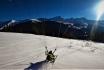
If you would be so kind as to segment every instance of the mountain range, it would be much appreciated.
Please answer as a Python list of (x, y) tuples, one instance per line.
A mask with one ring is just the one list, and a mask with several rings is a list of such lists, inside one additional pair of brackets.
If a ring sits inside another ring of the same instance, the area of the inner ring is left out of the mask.
[[(94, 20), (89, 20), (83, 17), (79, 18), (69, 18), (65, 19), (60, 16), (55, 16), (57, 17), (49, 18), (41, 18), (33, 19), (17, 20), (11, 20), (3, 22), (0, 22), (0, 31), (3, 32), (14, 32), (25, 33), (29, 33), (41, 35), (53, 36), (55, 37), (70, 38), (77, 39), (90, 40), (90, 35), (92, 27), (96, 21)], [(100, 21), (97, 23), (99, 23), (98, 27), (96, 31), (95, 37), (94, 37), (93, 41), (102, 42), (104, 42), (104, 21)]]

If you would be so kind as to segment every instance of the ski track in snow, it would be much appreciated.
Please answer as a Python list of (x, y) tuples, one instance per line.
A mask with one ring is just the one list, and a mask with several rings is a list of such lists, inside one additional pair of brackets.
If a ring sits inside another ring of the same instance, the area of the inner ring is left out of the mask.
[[(26, 34), (14, 33), (8, 33), (0, 32), (0, 70), (49, 70), (53, 69), (58, 70), (58, 69), (65, 70), (65, 69), (70, 70), (71, 68), (71, 70), (75, 69), (80, 70), (89, 69), (93, 70), (100, 69), (104, 70), (104, 44), (102, 43), (96, 43), (90, 42), (79, 40), (75, 40), (69, 39), (71, 40), (58, 38), (45, 36), (39, 35)], [(57, 48), (57, 52), (56, 50), (55, 55), (59, 55), (58, 56), (54, 64), (48, 63), (45, 60), (46, 56), (45, 55), (45, 48), (46, 44), (49, 50), (55, 50), (53, 49)]]

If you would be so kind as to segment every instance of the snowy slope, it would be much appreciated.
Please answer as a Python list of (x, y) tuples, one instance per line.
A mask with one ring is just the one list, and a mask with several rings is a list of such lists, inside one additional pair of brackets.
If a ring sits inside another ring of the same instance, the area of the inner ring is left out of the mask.
[[(64, 39), (52, 37), (37, 35), (28, 34), (12, 33), (6, 33), (0, 32), (0, 70), (24, 70), (29, 69), (36, 70), (40, 69), (48, 70), (52, 69), (56, 70), (60, 69), (65, 70), (65, 69), (69, 70), (73, 70), (75, 69), (80, 70), (89, 69), (91, 70), (100, 69), (104, 70), (104, 44), (102, 43), (98, 43), (90, 42), (79, 40), (68, 39)], [(55, 54), (58, 55), (58, 56), (55, 63), (53, 65), (49, 63), (45, 62), (45, 48), (46, 44), (49, 50), (55, 50), (53, 49), (57, 48), (57, 52), (56, 50)]]

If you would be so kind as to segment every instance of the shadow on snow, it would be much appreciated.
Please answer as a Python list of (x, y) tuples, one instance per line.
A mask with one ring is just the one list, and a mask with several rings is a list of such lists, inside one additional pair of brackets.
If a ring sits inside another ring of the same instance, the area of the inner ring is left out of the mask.
[(48, 63), (46, 61), (45, 59), (44, 61), (42, 61), (35, 63), (30, 63), (30, 66), (24, 69), (25, 70), (39, 70), (44, 67), (42, 66)]

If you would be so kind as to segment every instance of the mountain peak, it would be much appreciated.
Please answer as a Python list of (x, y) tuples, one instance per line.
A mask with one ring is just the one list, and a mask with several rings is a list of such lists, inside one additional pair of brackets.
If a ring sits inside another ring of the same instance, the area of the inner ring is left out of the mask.
[(37, 19), (29, 19), (33, 22), (41, 22)]
[(50, 18), (50, 20), (57, 21), (63, 21), (65, 19), (60, 16), (55, 16), (57, 17)]
[(17, 21), (13, 19), (12, 21), (11, 19), (11, 23), (13, 23)]

